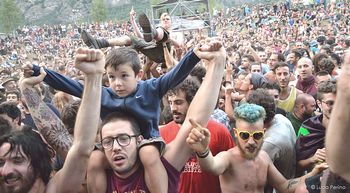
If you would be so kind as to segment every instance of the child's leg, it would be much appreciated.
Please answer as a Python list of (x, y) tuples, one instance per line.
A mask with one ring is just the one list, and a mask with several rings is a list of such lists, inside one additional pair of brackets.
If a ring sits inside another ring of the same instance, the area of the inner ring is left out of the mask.
[(105, 170), (109, 167), (106, 159), (104, 153), (98, 150), (96, 150), (92, 152), (89, 162), (87, 172), (87, 188), (89, 193), (97, 193), (106, 192), (107, 190), (107, 176), (105, 172)]
[(156, 146), (152, 144), (147, 144), (149, 145), (145, 145), (140, 148), (139, 153), (140, 159), (144, 167), (145, 171), (145, 177), (147, 186), (151, 193), (167, 193), (168, 191), (168, 176), (164, 166), (160, 159), (160, 154), (159, 150)]

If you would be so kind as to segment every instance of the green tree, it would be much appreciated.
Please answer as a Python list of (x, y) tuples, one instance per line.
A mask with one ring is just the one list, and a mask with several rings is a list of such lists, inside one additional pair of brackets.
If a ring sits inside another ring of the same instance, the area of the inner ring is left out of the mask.
[(0, 3), (0, 31), (5, 31), (3, 32), (9, 33), (12, 31), (22, 23), (23, 19), (22, 12), (17, 6), (14, 0), (1, 0)]
[(92, 20), (95, 21), (99, 22), (104, 21), (107, 19), (107, 11), (105, 3), (104, 5), (104, 0), (93, 0), (92, 3), (92, 10), (91, 12)]

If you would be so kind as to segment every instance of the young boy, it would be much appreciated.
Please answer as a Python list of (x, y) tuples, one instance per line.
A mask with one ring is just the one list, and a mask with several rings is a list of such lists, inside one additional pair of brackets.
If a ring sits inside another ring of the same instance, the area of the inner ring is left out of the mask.
[[(147, 139), (159, 136), (158, 126), (160, 110), (160, 103), (161, 99), (169, 89), (173, 88), (185, 79), (194, 67), (199, 61), (199, 59), (192, 50), (188, 52), (180, 62), (170, 71), (161, 77), (151, 79), (144, 81), (140, 81), (142, 74), (141, 67), (137, 52), (130, 48), (122, 48), (114, 49), (109, 52), (106, 57), (106, 63), (105, 67), (110, 84), (109, 88), (103, 87), (101, 101), (101, 117), (102, 119), (111, 112), (120, 111), (130, 113), (137, 117), (139, 124), (143, 126), (141, 131), (143, 136)], [(148, 145), (140, 149), (139, 155), (145, 169), (146, 175), (149, 175), (152, 180), (148, 186), (151, 192), (158, 192), (162, 193), (167, 192), (167, 183), (165, 183), (167, 176), (164, 167), (153, 167), (156, 166), (163, 166), (160, 164), (153, 164), (162, 162), (159, 157), (151, 157), (147, 155), (154, 155), (154, 151), (159, 152), (158, 148)], [(83, 89), (83, 85), (79, 82), (71, 79), (49, 69), (45, 69), (47, 75), (43, 81), (55, 89), (63, 91), (77, 97), (81, 97)], [(40, 70), (39, 66), (27, 64), (24, 67), (25, 76), (38, 75)], [(96, 156), (96, 160), (104, 158), (103, 152), (99, 155), (94, 152), (93, 156)], [(160, 150), (163, 143), (158, 141), (158, 146)], [(102, 165), (100, 169), (104, 170)]]

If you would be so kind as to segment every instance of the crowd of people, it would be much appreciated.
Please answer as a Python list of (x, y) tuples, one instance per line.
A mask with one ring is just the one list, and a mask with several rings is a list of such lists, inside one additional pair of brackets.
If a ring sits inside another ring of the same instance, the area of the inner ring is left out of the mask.
[(130, 10), (130, 21), (122, 23), (116, 22), (69, 24), (19, 27), (13, 35), (0, 40), (0, 192), (9, 193), (79, 192), (112, 193), (150, 192), (154, 193), (177, 192), (185, 193), (282, 192), (350, 192), (349, 143), (350, 91), (348, 82), (350, 78), (350, 3), (337, 1), (296, 4), (287, 2), (265, 5), (244, 5), (214, 12), (210, 27), (181, 32), (181, 37), (172, 32), (172, 17), (167, 13), (160, 14), (160, 26), (154, 27), (146, 14)]

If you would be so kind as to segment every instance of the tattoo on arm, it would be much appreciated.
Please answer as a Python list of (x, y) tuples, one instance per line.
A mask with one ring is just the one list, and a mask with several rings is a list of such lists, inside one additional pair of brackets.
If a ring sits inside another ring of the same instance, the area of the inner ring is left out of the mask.
[(290, 189), (294, 188), (294, 187), (297, 183), (298, 185), (299, 179), (290, 179), (292, 180), (288, 180), (288, 184), (287, 189)]
[(61, 121), (56, 115), (40, 98), (40, 97), (34, 88), (25, 88), (23, 91), (23, 95), (25, 99), (31, 115), (37, 128), (51, 146), (57, 151), (67, 154), (67, 153), (73, 142), (72, 138), (65, 127)]

